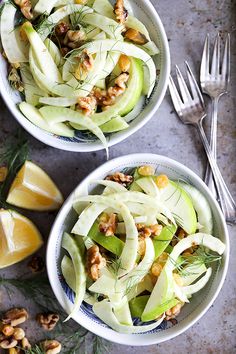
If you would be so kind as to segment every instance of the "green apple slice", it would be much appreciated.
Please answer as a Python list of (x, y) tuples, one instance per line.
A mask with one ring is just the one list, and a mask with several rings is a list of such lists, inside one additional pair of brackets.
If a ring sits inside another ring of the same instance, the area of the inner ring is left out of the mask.
[(90, 230), (88, 236), (94, 241), (109, 251), (118, 256), (120, 256), (124, 247), (124, 243), (122, 240), (115, 236), (110, 236), (108, 237), (103, 234), (104, 233), (99, 232), (99, 228), (97, 223), (95, 223)]
[(178, 225), (184, 229), (188, 234), (192, 234), (196, 232), (197, 226), (197, 220), (196, 213), (193, 206), (192, 200), (182, 187), (177, 183), (170, 180), (168, 184), (165, 188), (161, 189), (161, 201), (164, 202), (166, 207), (170, 209)]
[(161, 273), (146, 305), (141, 317), (142, 322), (150, 321), (155, 319), (161, 315), (166, 311), (175, 305), (179, 301), (174, 298), (174, 294), (173, 279), (172, 274), (168, 274), (170, 273), (164, 269)]
[(198, 216), (198, 220), (199, 224), (201, 224), (202, 227), (200, 231), (204, 233), (211, 234), (212, 234), (213, 230), (213, 222), (211, 209), (209, 204), (207, 200), (203, 194), (198, 190), (194, 187), (188, 184), (181, 182), (180, 181), (180, 186), (188, 193), (191, 199)]
[(163, 228), (161, 233), (160, 235), (153, 238), (153, 242), (155, 253), (155, 259), (157, 259), (165, 250), (169, 244), (173, 237), (177, 229), (178, 228), (174, 225), (168, 225)]
[(141, 318), (142, 314), (150, 296), (148, 295), (141, 295), (143, 296), (139, 296), (133, 299), (129, 302), (130, 309), (132, 317), (136, 317)]

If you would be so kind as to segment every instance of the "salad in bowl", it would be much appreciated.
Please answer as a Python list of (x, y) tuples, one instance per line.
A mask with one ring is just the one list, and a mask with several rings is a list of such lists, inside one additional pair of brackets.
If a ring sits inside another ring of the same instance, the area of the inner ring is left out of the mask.
[[(17, 106), (24, 117), (45, 134), (55, 136), (69, 142), (89, 142), (97, 139), (102, 147), (107, 148), (109, 137), (112, 134), (130, 130), (130, 123), (138, 117), (149, 103), (157, 88), (160, 80), (160, 50), (146, 26), (134, 13), (138, 5), (126, 0), (118, 0), (112, 3), (107, 0), (21, 0), (3, 3), (1, 15), (1, 42), (4, 56), (8, 63), (8, 80), (11, 87), (18, 91), (20, 99)], [(152, 5), (145, 1), (150, 9), (154, 12)], [(162, 89), (166, 89), (167, 81)]]
[[(156, 343), (165, 340), (158, 334), (162, 331), (169, 331), (169, 339), (180, 332), (180, 327), (185, 329), (189, 326), (188, 317), (194, 322), (200, 315), (194, 313), (202, 307), (203, 298), (206, 303), (200, 313), (205, 312), (217, 294), (223, 281), (228, 262), (227, 233), (224, 222), (219, 228), (215, 220), (216, 210), (212, 211), (212, 201), (202, 188), (198, 188), (191, 183), (191, 176), (173, 173), (172, 163), (178, 170), (179, 165), (171, 160), (161, 164), (157, 155), (148, 155), (150, 164), (143, 164), (142, 154), (122, 157), (123, 162), (121, 167), (121, 157), (104, 165), (119, 165), (102, 174), (96, 171), (87, 178), (87, 193), (85, 184), (81, 184), (69, 199), (71, 210), (62, 224), (60, 213), (51, 232), (48, 248), (48, 270), (51, 283), (57, 297), (68, 313), (68, 318), (73, 318), (92, 331), (109, 339), (109, 331), (113, 332), (112, 340), (122, 343), (128, 338), (128, 344), (135, 345), (132, 335), (150, 336), (146, 344)], [(60, 230), (56, 242), (56, 260), (57, 275), (53, 274), (55, 269), (51, 255), (56, 230)], [(98, 329), (86, 320), (81, 320), (83, 315), (105, 330)], [(131, 157), (141, 156), (134, 165)], [(217, 205), (217, 212), (222, 216)], [(142, 345), (140, 340), (136, 345)]]

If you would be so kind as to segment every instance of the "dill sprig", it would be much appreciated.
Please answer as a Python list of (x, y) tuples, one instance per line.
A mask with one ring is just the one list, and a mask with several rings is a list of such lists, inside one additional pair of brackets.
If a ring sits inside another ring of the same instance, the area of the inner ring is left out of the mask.
[(26, 160), (28, 156), (28, 143), (26, 139), (22, 136), (19, 132), (16, 141), (10, 141), (4, 148), (0, 149), (0, 166), (6, 166), (8, 173), (6, 179), (0, 185), (0, 206), (4, 208), (8, 207), (8, 204), (5, 202), (6, 198), (6, 194), (9, 188), (12, 181), (16, 175), (21, 166), (23, 165)]
[[(108, 349), (109, 343), (102, 339), (92, 334), (87, 330), (79, 325), (76, 324), (71, 320), (65, 323), (62, 319), (66, 318), (66, 314), (60, 307), (55, 300), (55, 297), (51, 289), (48, 279), (46, 275), (38, 275), (30, 278), (8, 279), (0, 278), (0, 287), (4, 287), (10, 297), (15, 294), (16, 291), (20, 291), (26, 298), (30, 298), (42, 311), (48, 312), (54, 311), (59, 314), (60, 314), (61, 318), (56, 327), (50, 335), (54, 338), (56, 337), (58, 341), (62, 343), (63, 351), (64, 354), (69, 354), (88, 353), (86, 346), (91, 347), (91, 343), (93, 343), (93, 354), (108, 353)], [(35, 344), (30, 350), (24, 350), (24, 354), (45, 354), (45, 352), (39, 344)], [(87, 343), (86, 339), (88, 336), (92, 336), (92, 340)]]
[[(195, 271), (191, 272), (191, 267), (188, 266), (199, 266), (203, 265), (208, 266), (212, 264), (213, 263), (218, 263), (217, 269), (218, 268), (219, 268), (221, 263), (222, 257), (223, 256), (216, 255), (209, 252), (205, 247), (201, 246), (199, 246), (197, 250), (193, 254), (189, 255), (181, 256), (179, 260), (177, 261), (173, 260), (169, 255), (170, 260), (174, 265), (178, 273), (182, 276), (187, 276), (195, 274)], [(186, 267), (188, 267), (188, 271), (186, 271)]]

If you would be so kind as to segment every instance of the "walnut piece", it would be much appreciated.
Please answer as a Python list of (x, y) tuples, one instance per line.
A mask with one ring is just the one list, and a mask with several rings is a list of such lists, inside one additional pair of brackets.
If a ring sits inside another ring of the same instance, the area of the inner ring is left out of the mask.
[(163, 228), (162, 225), (158, 224), (154, 224), (154, 225), (147, 226), (143, 224), (136, 224), (137, 229), (141, 238), (145, 238), (159, 236)]
[(46, 340), (42, 342), (41, 341), (41, 345), (46, 354), (55, 354), (60, 353), (62, 347), (60, 343), (58, 341), (54, 340)]
[(21, 345), (23, 349), (27, 350), (31, 349), (31, 345), (29, 341), (26, 337), (24, 337), (21, 342)]
[(70, 28), (68, 23), (64, 21), (62, 21), (58, 23), (55, 27), (55, 32), (56, 36), (63, 37), (65, 37), (66, 33), (68, 32)]
[(86, 39), (86, 34), (83, 29), (79, 29), (81, 30), (68, 30), (66, 33), (63, 43), (70, 48), (74, 49), (79, 47), (83, 44)]
[(28, 19), (28, 20), (32, 20), (33, 18), (32, 9), (32, 5), (30, 0), (14, 0), (14, 3), (19, 6), (22, 13), (24, 17)]
[(106, 264), (106, 260), (100, 253), (99, 247), (96, 244), (88, 249), (87, 254), (86, 267), (89, 277), (95, 281), (99, 278), (100, 274), (100, 269), (104, 267)]
[(89, 116), (93, 114), (97, 106), (97, 102), (95, 98), (95, 97), (88, 95), (90, 96), (84, 97), (79, 97), (78, 100), (78, 104), (76, 108), (78, 109), (78, 108), (82, 110), (83, 114), (86, 114), (84, 115)]
[(126, 21), (128, 16), (128, 12), (124, 5), (124, 0), (117, 0), (114, 6), (114, 12), (116, 16), (117, 21), (122, 24)]
[(134, 29), (130, 28), (125, 32), (124, 36), (126, 40), (127, 38), (130, 41), (134, 42), (134, 43), (139, 45), (143, 45), (149, 42), (145, 35), (138, 31)]
[(37, 273), (43, 271), (45, 267), (45, 264), (43, 258), (39, 256), (33, 256), (31, 260), (29, 261), (27, 265), (31, 270), (33, 273)]
[(105, 236), (110, 236), (114, 235), (115, 232), (117, 227), (117, 215), (113, 213), (112, 213), (109, 215), (105, 213), (100, 217), (99, 230), (99, 231), (105, 234)]
[(20, 324), (25, 322), (28, 318), (28, 312), (23, 308), (13, 308), (11, 309), (5, 313), (2, 319), (3, 324), (9, 324), (14, 327)]
[(128, 187), (133, 181), (133, 176), (124, 174), (119, 172), (117, 172), (112, 175), (107, 176), (105, 179), (108, 180), (116, 182), (124, 186), (124, 187)]
[(36, 316), (36, 319), (38, 322), (45, 330), (50, 331), (54, 329), (56, 325), (59, 320), (59, 315), (55, 313), (41, 313)]
[(21, 328), (17, 327), (14, 329), (13, 338), (16, 339), (18, 341), (23, 339), (25, 336), (25, 331)]
[(169, 321), (170, 320), (174, 319), (175, 317), (179, 315), (180, 312), (183, 305), (182, 303), (179, 303), (177, 304), (173, 307), (165, 312), (166, 318), (165, 316), (165, 320)]
[(13, 339), (15, 338), (10, 337), (8, 338), (7, 338), (0, 342), (0, 348), (4, 349), (8, 349), (13, 348), (17, 346), (17, 340)]

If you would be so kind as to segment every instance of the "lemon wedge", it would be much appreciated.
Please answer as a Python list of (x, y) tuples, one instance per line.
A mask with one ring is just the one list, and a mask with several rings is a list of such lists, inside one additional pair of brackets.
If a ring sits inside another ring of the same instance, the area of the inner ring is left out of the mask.
[(36, 227), (29, 219), (14, 211), (1, 209), (0, 212), (0, 269), (9, 266), (18, 262), (22, 260), (38, 250), (42, 246), (43, 242), (42, 238), (40, 233)]
[(7, 202), (12, 205), (32, 210), (43, 211), (54, 210), (59, 209), (63, 202), (63, 197), (61, 193), (55, 184), (51, 179), (40, 167), (29, 161), (26, 161), (18, 173), (14, 180), (12, 184), (7, 198)]

